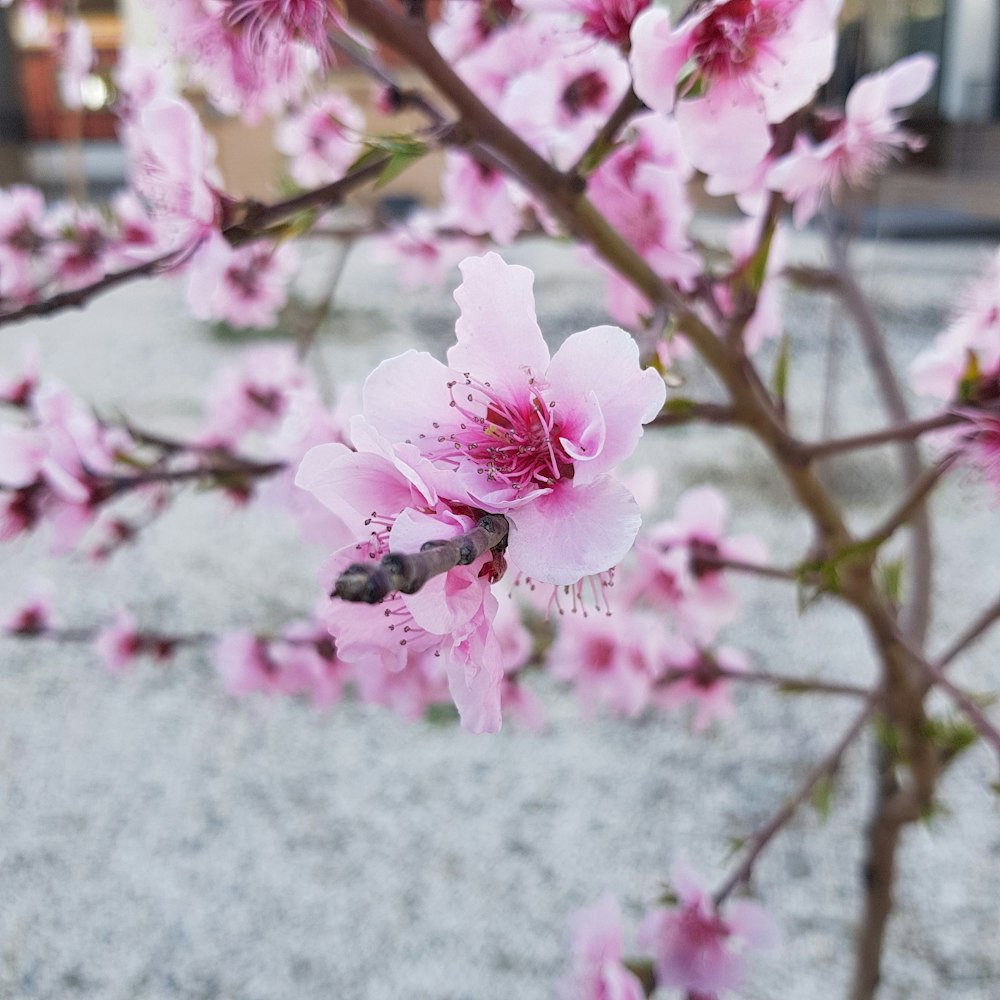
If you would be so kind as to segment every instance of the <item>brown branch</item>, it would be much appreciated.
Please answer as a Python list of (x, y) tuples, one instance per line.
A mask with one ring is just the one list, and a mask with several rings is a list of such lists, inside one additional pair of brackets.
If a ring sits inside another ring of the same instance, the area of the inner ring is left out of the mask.
[[(840, 299), (851, 315), (865, 351), (866, 360), (878, 386), (887, 415), (896, 425), (909, 422), (908, 407), (886, 347), (884, 337), (870, 304), (863, 294), (850, 266), (845, 237), (839, 237), (828, 227), (828, 240), (839, 284)], [(923, 647), (931, 616), (933, 556), (929, 513), (920, 501), (908, 512), (906, 520), (911, 522), (910, 557), (911, 594), (901, 616), (904, 635), (917, 647)], [(904, 486), (915, 490), (924, 471), (919, 449), (913, 440), (902, 439), (899, 444)]]
[(868, 692), (868, 700), (862, 711), (830, 752), (810, 770), (806, 778), (797, 790), (771, 818), (754, 832), (747, 842), (747, 851), (739, 865), (714, 895), (716, 906), (720, 905), (735, 889), (749, 881), (757, 859), (776, 834), (788, 823), (798, 809), (809, 797), (820, 781), (834, 773), (843, 755), (863, 729), (875, 711), (882, 692)]
[(659, 415), (645, 426), (650, 427), (665, 427), (676, 426), (698, 421), (713, 424), (732, 424), (737, 422), (735, 411), (730, 405), (684, 400), (671, 400)]
[[(353, 189), (377, 177), (389, 161), (388, 156), (375, 159), (335, 182), (269, 205), (253, 202), (244, 203), (235, 210), (236, 220), (221, 231), (234, 246), (266, 235), (269, 229), (305, 211), (323, 206), (335, 206)], [(98, 295), (132, 280), (169, 270), (188, 257), (195, 247), (183, 246), (142, 264), (106, 275), (97, 281), (78, 289), (61, 293), (6, 313), (0, 312), (0, 327), (71, 308), (81, 308)]]
[(229, 462), (221, 464), (204, 465), (188, 469), (172, 470), (152, 470), (132, 475), (95, 475), (91, 477), (107, 490), (105, 498), (110, 498), (146, 485), (180, 483), (212, 478), (221, 480), (230, 479), (265, 478), (276, 474), (287, 467), (286, 462), (259, 463), (247, 461), (245, 462)]
[(502, 549), (505, 545), (509, 528), (508, 520), (502, 515), (488, 514), (479, 518), (476, 527), (452, 539), (427, 541), (416, 554), (387, 553), (379, 563), (358, 563), (350, 565), (337, 579), (330, 595), (351, 602), (377, 604), (393, 592), (408, 594), (416, 593), (432, 578), (460, 565), (469, 565), (481, 555), (493, 549)]
[(809, 458), (816, 459), (848, 451), (870, 448), (885, 444), (914, 439), (926, 433), (941, 429), (960, 422), (964, 419), (961, 414), (949, 411), (919, 420), (910, 421), (878, 431), (812, 443), (802, 443), (802, 448)]
[(568, 172), (571, 175), (584, 176), (592, 172), (611, 149), (619, 132), (633, 115), (645, 106), (631, 86), (594, 137), (586, 149)]
[(774, 685), (784, 693), (793, 694), (804, 694), (813, 693), (868, 698), (873, 694), (872, 690), (865, 686), (830, 682), (792, 675), (780, 674), (767, 671), (741, 671), (729, 669), (713, 662), (708, 669), (670, 669), (659, 681), (660, 685), (667, 686), (681, 680), (688, 679), (708, 683), (721, 679), (754, 684)]
[(913, 484), (909, 492), (900, 504), (878, 528), (859, 544), (877, 547), (884, 543), (898, 530), (906, 524), (920, 511), (924, 509), (925, 500), (959, 457), (956, 452), (944, 457), (934, 466), (924, 471)]
[(947, 667), (963, 652), (974, 643), (992, 626), (1000, 620), (1000, 597), (983, 611), (936, 661), (938, 668), (943, 669)]
[(797, 567), (785, 568), (733, 559), (719, 555), (710, 549), (694, 544), (691, 550), (691, 569), (697, 576), (700, 572), (727, 569), (771, 579), (796, 582), (801, 579), (802, 573)]

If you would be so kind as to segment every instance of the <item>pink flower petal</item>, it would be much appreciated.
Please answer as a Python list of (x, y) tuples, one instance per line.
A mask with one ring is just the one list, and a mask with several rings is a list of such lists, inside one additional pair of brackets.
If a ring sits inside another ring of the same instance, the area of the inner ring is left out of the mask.
[(488, 253), (484, 257), (467, 257), (460, 265), (464, 280), (454, 295), (462, 313), (456, 324), (457, 344), (448, 350), (448, 364), (458, 372), (489, 373), (491, 384), (519, 397), (524, 394), (527, 368), (539, 376), (545, 372), (550, 356), (536, 319), (533, 292), (533, 274), (528, 268), (508, 264), (496, 253)]
[(571, 584), (584, 577), (605, 571), (620, 562), (632, 546), (641, 523), (638, 505), (624, 486), (609, 477), (602, 478), (577, 488), (567, 483), (551, 493), (508, 515), (512, 525), (508, 550), (511, 559), (521, 571), (536, 581), (555, 584)]

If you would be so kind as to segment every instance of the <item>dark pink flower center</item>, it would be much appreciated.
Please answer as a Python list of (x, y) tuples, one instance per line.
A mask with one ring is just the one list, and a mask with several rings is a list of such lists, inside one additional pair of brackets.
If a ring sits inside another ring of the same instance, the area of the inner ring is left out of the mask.
[[(440, 424), (435, 424), (439, 449), (431, 456), (438, 460), (471, 460), (477, 467), (477, 473), (518, 493), (549, 487), (560, 479), (573, 477), (573, 462), (561, 442), (562, 432), (555, 413), (556, 401), (545, 399), (541, 384), (528, 372), (527, 392), (515, 400), (504, 398), (487, 382), (478, 382), (465, 372), (462, 381), (448, 382), (452, 406), (463, 419), (446, 433)], [(434, 435), (420, 434), (421, 439), (431, 441)]]
[(561, 98), (562, 105), (572, 117), (579, 117), (585, 110), (597, 108), (605, 97), (608, 90), (608, 84), (604, 77), (595, 70), (591, 70), (574, 79), (565, 89)]
[(714, 8), (693, 30), (691, 40), (691, 57), (697, 65), (699, 72), (706, 77), (727, 79), (741, 76), (749, 70), (761, 49), (766, 48), (772, 38), (785, 24), (782, 6), (774, 2), (762, 3), (758, 0), (730, 0)]
[(697, 905), (684, 907), (680, 915), (679, 929), (686, 946), (693, 952), (716, 949), (720, 947), (723, 940), (731, 934), (728, 924), (715, 912), (707, 914)]

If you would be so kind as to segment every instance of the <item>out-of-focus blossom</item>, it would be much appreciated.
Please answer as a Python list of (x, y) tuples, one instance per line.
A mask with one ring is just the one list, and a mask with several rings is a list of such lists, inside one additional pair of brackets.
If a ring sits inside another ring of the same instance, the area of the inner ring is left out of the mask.
[(304, 187), (313, 187), (340, 179), (360, 153), (365, 122), (363, 112), (343, 94), (329, 91), (310, 100), (280, 122), (275, 131), (275, 147), (289, 158), (289, 174), (296, 183)]
[(287, 302), (289, 284), (298, 267), (298, 250), (291, 242), (275, 246), (264, 239), (233, 248), (219, 233), (213, 233), (197, 253), (187, 270), (186, 299), (193, 315), (202, 320), (223, 321), (233, 326), (265, 328), (274, 325), (280, 310)]
[(757, 904), (744, 900), (730, 902), (723, 913), (717, 908), (695, 874), (686, 864), (676, 863), (671, 871), (671, 882), (678, 898), (677, 906), (658, 908), (648, 914), (639, 929), (640, 944), (653, 956), (657, 988), (676, 988), (706, 1000), (712, 1000), (727, 991), (738, 990), (744, 980), (747, 950), (769, 948), (776, 942), (777, 932), (772, 920)]
[(818, 210), (824, 191), (836, 196), (843, 184), (860, 187), (884, 169), (889, 161), (906, 149), (916, 151), (924, 147), (924, 139), (900, 126), (900, 109), (911, 105), (930, 89), (937, 67), (937, 59), (924, 53), (902, 59), (884, 71), (863, 77), (855, 84), (848, 96), (844, 116), (831, 116), (826, 123), (828, 134), (820, 143), (814, 143), (800, 134), (796, 138), (793, 151), (776, 162), (766, 175), (769, 188), (782, 192), (794, 206), (793, 215), (796, 226), (803, 226)]
[(772, 144), (768, 125), (778, 123), (809, 102), (818, 86), (827, 80), (833, 68), (839, 0), (711, 0), (675, 26), (666, 11), (656, 8), (644, 12), (633, 24), (631, 58), (634, 90), (651, 108), (662, 113), (676, 113), (686, 151), (696, 167), (707, 173), (736, 174), (750, 169), (764, 158)]
[(961, 295), (957, 312), (948, 327), (912, 363), (910, 371), (913, 386), (918, 393), (951, 401), (962, 391), (974, 398), (983, 391), (988, 396), (996, 395), (997, 389), (989, 387), (1000, 377), (1000, 250), (990, 260), (982, 276), (973, 281)]
[(92, 44), (90, 32), (83, 20), (74, 17), (67, 20), (64, 31), (60, 37), (57, 52), (59, 67), (57, 76), (61, 101), (66, 108), (75, 110), (83, 107), (83, 81), (94, 65), (96, 58)]
[(560, 983), (559, 996), (563, 1000), (644, 1000), (645, 992), (639, 979), (622, 964), (622, 935), (620, 911), (616, 899), (608, 893), (594, 905), (576, 914), (571, 926), (571, 964), (567, 974)]

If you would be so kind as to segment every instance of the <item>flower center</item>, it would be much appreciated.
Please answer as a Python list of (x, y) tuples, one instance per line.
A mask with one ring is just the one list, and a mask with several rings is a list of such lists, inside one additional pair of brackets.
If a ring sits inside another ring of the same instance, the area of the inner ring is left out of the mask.
[(561, 98), (561, 103), (568, 113), (574, 118), (579, 117), (585, 110), (597, 108), (607, 93), (608, 87), (606, 80), (595, 70), (591, 70), (574, 79), (565, 89)]
[[(435, 424), (439, 449), (430, 456), (434, 459), (458, 463), (463, 459), (472, 461), (477, 468), (477, 474), (514, 491), (516, 496), (548, 487), (560, 479), (573, 477), (573, 464), (560, 441), (561, 431), (555, 413), (556, 403), (543, 395), (543, 387), (528, 371), (527, 392), (517, 400), (505, 399), (487, 382), (480, 382), (464, 372), (463, 379), (448, 382), (451, 405), (463, 419), (446, 434), (440, 424)], [(428, 440), (434, 436), (421, 434), (421, 438)]]
[(691, 55), (700, 73), (709, 78), (728, 78), (739, 77), (748, 71), (758, 52), (784, 23), (781, 5), (772, 2), (764, 6), (757, 0), (729, 0), (710, 12), (693, 30)]

